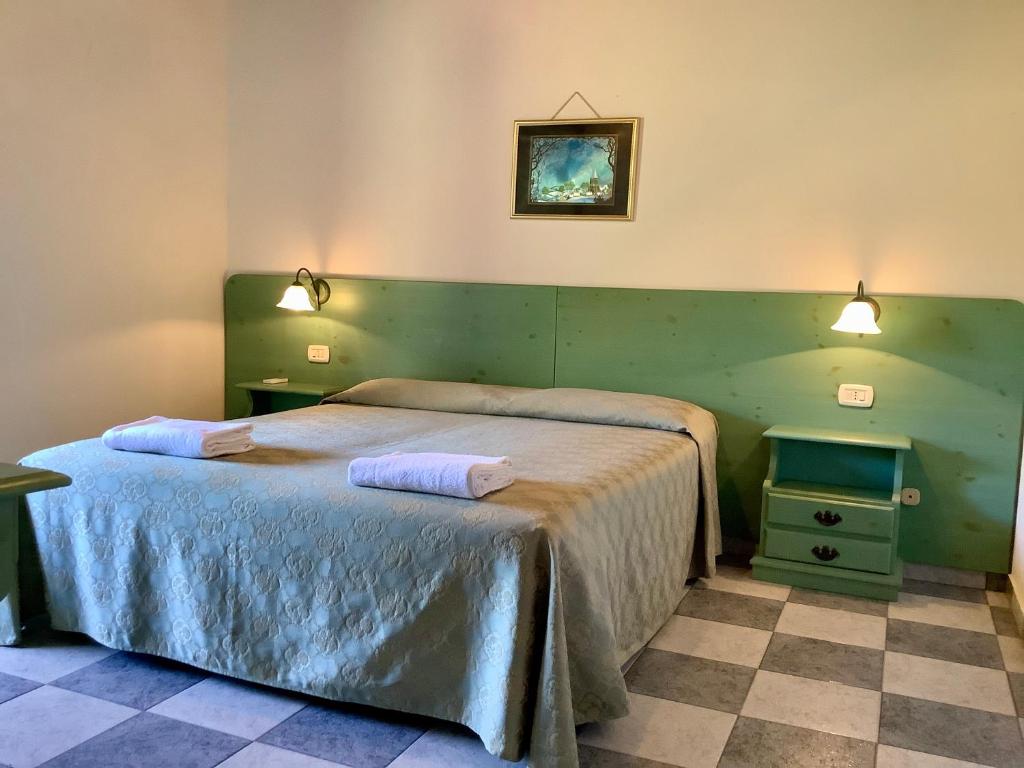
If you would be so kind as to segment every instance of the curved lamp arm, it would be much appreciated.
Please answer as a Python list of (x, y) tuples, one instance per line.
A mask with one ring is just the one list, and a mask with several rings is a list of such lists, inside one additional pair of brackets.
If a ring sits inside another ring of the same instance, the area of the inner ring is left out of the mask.
[(316, 300), (316, 309), (319, 311), (323, 305), (329, 301), (331, 294), (330, 286), (325, 279), (316, 278), (308, 268), (304, 267), (300, 267), (296, 273), (295, 284), (301, 285), (301, 275), (304, 271), (309, 277), (313, 293)]

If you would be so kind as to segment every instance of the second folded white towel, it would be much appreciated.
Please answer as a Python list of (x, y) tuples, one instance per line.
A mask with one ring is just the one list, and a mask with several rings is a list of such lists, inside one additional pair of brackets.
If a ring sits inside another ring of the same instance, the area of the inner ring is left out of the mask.
[(479, 498), (513, 483), (511, 461), (506, 457), (436, 453), (394, 453), (376, 458), (356, 458), (349, 464), (348, 479), (354, 485), (387, 489), (412, 491), (472, 499)]
[(253, 424), (242, 422), (208, 422), (165, 418), (158, 415), (149, 418), (111, 428), (102, 435), (102, 442), (106, 447), (122, 451), (156, 453), (187, 458), (211, 458), (224, 455), (246, 452), (254, 447), (252, 435)]

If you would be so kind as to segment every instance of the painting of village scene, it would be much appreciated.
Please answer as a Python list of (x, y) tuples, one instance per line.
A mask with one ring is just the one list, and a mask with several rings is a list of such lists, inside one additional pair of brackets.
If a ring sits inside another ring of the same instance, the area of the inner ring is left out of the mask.
[(617, 141), (615, 136), (537, 136), (530, 139), (530, 202), (536, 204), (578, 204), (609, 205), (614, 200), (615, 168)]
[(577, 219), (632, 220), (635, 179), (635, 164), (640, 118), (600, 118), (596, 119), (515, 121), (511, 194), (511, 217)]

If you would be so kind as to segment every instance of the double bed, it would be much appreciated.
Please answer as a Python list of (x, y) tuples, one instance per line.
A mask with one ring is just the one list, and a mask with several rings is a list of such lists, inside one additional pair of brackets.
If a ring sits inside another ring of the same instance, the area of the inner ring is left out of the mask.
[[(386, 380), (361, 385), (318, 406), (253, 419), (256, 451), (209, 461), (110, 451), (92, 439), (35, 453), (23, 463), (66, 473), (74, 485), (29, 496), (28, 515), (52, 626), (86, 634), (110, 647), (164, 656), (224, 675), (337, 700), (426, 715), (464, 724), (478, 734), (489, 752), (509, 760), (526, 755), (536, 768), (576, 768), (575, 724), (621, 717), (629, 709), (621, 667), (664, 623), (681, 598), (690, 569), (712, 574), (720, 540), (714, 473), (717, 427), (711, 414), (693, 405), (663, 398), (572, 390), (538, 390)], [(398, 451), (435, 451), (510, 456), (515, 484), (478, 501), (356, 487), (345, 482), (348, 461)]]

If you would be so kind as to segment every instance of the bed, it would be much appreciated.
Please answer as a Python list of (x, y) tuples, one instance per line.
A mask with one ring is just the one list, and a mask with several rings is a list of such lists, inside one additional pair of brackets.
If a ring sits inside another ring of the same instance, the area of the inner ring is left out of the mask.
[[(108, 647), (154, 654), (229, 676), (337, 700), (426, 715), (464, 724), (479, 735), (488, 751), (507, 760), (527, 755), (535, 768), (577, 767), (575, 724), (621, 717), (629, 709), (621, 667), (666, 621), (681, 598), (691, 566), (712, 574), (720, 540), (714, 468), (718, 426), (708, 411), (676, 400), (580, 390), (533, 390), (392, 380), (365, 383), (318, 406), (253, 419), (257, 450), (208, 462), (110, 451), (93, 439), (34, 453), (24, 463), (69, 474), (74, 485), (29, 496), (28, 509), (52, 624), (56, 629), (86, 633)], [(516, 483), (479, 501), (354, 487), (345, 482), (348, 461), (395, 451), (438, 451), (511, 456)]]

